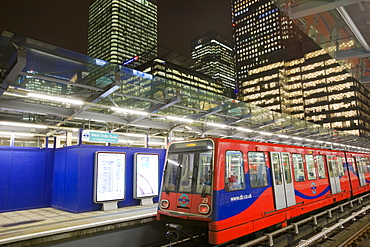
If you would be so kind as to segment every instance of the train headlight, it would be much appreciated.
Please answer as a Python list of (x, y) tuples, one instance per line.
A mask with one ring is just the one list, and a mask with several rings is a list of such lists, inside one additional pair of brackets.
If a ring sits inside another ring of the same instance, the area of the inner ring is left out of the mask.
[(168, 208), (170, 204), (169, 201), (164, 199), (165, 200), (161, 200), (161, 204), (160, 202), (161, 208)]
[(208, 214), (210, 210), (210, 209), (209, 205), (205, 204), (200, 204), (198, 207), (198, 211), (202, 214)]

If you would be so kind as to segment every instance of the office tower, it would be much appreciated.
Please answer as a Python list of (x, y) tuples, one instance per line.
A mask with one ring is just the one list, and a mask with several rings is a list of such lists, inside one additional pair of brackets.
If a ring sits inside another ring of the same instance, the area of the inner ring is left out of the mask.
[[(90, 6), (89, 13), (88, 50), (88, 55), (92, 57), (97, 58), (116, 64), (122, 64), (130, 60), (132, 61), (131, 65), (136, 66), (144, 63), (156, 57), (157, 43), (157, 7), (156, 0), (97, 0)], [(136, 61), (135, 57), (138, 56), (138, 60)]]
[(204, 74), (171, 62), (169, 62), (159, 58), (157, 58), (137, 68), (138, 69), (146, 73), (156, 76), (168, 79), (167, 82), (173, 84), (174, 86), (178, 86), (182, 85), (183, 89), (189, 89), (192, 87), (197, 90), (201, 93), (207, 94), (224, 95), (223, 87), (220, 81), (218, 81), (209, 76)]
[[(238, 99), (248, 103), (291, 115), (297, 118), (321, 124), (326, 127), (337, 129), (348, 133), (363, 136), (370, 136), (370, 124), (369, 91), (353, 77), (349, 71), (350, 67), (333, 59), (330, 55), (330, 46), (324, 49), (314, 42), (310, 36), (303, 32), (271, 2), (266, 0), (232, 0), (234, 38), (236, 49), (236, 63), (238, 95)], [(313, 30), (313, 27), (308, 27), (307, 30)], [(317, 38), (321, 35), (316, 32)]]
[(221, 82), (224, 88), (225, 95), (231, 97), (235, 97), (235, 63), (234, 56), (233, 45), (232, 41), (217, 32), (211, 31), (200, 36), (196, 38), (191, 41), (191, 54), (194, 64), (190, 67), (193, 69), (200, 72), (212, 77), (212, 78)]

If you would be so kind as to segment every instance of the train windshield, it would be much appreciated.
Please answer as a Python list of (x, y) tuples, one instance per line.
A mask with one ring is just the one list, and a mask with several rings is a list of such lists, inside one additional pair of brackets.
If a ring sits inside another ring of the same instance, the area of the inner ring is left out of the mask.
[(213, 143), (208, 140), (206, 141), (199, 141), (188, 143), (176, 143), (171, 145), (169, 149), (166, 168), (165, 171), (163, 189), (166, 193), (170, 192), (189, 193), (193, 193), (205, 195), (209, 195), (211, 193), (212, 177), (212, 169)]

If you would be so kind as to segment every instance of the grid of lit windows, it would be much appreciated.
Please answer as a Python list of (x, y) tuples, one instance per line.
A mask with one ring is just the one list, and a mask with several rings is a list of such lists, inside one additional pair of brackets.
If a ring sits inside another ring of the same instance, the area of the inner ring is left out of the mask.
[(116, 64), (120, 64), (136, 56), (140, 56), (139, 60), (135, 63), (140, 64), (145, 63), (156, 56), (157, 38), (157, 6), (153, 1), (149, 0), (96, 0), (90, 7), (89, 12), (88, 51), (88, 55), (97, 58)]
[(224, 91), (227, 96), (234, 97), (233, 93), (235, 89), (235, 64), (234, 51), (232, 47), (232, 41), (228, 39), (220, 34), (213, 31), (202, 35), (192, 40), (191, 43), (192, 49), (191, 54), (194, 64), (190, 67), (197, 71), (212, 77), (212, 78), (221, 82), (224, 87)]

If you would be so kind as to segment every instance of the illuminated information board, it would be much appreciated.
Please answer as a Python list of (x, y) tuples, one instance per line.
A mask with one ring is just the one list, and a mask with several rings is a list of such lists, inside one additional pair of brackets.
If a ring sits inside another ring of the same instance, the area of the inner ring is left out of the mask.
[(159, 184), (158, 174), (159, 170), (159, 155), (150, 153), (135, 153), (135, 169), (134, 179), (135, 177), (134, 184), (134, 198), (138, 199), (146, 197), (153, 197), (158, 196)]
[(116, 201), (125, 199), (125, 176), (126, 154), (118, 152), (95, 152), (95, 178), (94, 182), (95, 186), (94, 193), (94, 202), (96, 203), (108, 201)]

